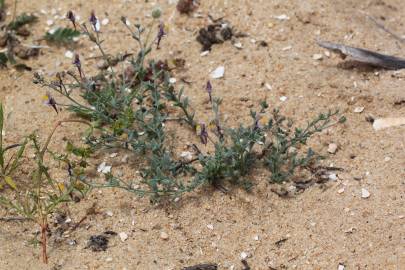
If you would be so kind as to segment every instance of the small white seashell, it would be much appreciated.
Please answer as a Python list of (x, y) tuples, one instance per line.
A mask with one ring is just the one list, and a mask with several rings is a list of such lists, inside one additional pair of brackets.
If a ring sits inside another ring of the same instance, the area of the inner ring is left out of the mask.
[(104, 174), (110, 173), (111, 171), (112, 166), (110, 166), (106, 165), (106, 162), (103, 162), (98, 166), (97, 171)]
[(238, 49), (242, 49), (243, 47), (242, 43), (240, 42), (236, 42), (233, 44), (235, 48), (236, 47)]
[(69, 50), (65, 52), (65, 57), (68, 58), (72, 59), (74, 55), (75, 54), (71, 51)]
[(328, 145), (328, 147), (327, 151), (332, 154), (335, 154), (338, 148), (337, 144), (333, 143), (332, 143)]
[(363, 188), (361, 190), (361, 197), (365, 199), (370, 197), (370, 193), (367, 189)]
[(160, 234), (160, 238), (164, 240), (168, 240), (169, 236), (166, 232), (161, 232)]
[(285, 14), (281, 14), (283, 15), (274, 16), (275, 19), (282, 21), (289, 20), (290, 18)]
[(124, 232), (122, 232), (120, 233), (119, 234), (120, 239), (123, 243), (124, 242), (128, 239), (128, 235)]
[(224, 76), (225, 68), (224, 66), (220, 66), (218, 67), (212, 72), (211, 73), (211, 78), (216, 79), (222, 78)]
[(376, 119), (373, 123), (373, 127), (375, 131), (381, 130), (387, 128), (394, 127), (405, 126), (405, 117), (401, 117), (403, 118), (386, 118)]
[(315, 60), (322, 60), (323, 56), (322, 54), (315, 54), (311, 57)]
[(282, 51), (285, 51), (293, 49), (292, 48), (292, 46), (287, 46), (283, 48), (282, 47)]

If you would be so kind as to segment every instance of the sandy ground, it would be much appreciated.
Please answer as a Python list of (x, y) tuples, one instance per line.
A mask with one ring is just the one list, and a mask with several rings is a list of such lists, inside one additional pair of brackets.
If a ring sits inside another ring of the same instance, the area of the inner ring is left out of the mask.
[[(184, 74), (193, 83), (185, 88), (185, 93), (190, 97), (200, 119), (207, 119), (206, 95), (203, 89), (210, 72), (219, 65), (225, 65), (225, 78), (213, 81), (215, 95), (224, 98), (223, 112), (227, 115), (229, 126), (248, 119), (249, 108), (263, 98), (273, 107), (279, 106), (284, 113), (302, 122), (329, 108), (340, 108), (348, 119), (347, 123), (312, 139), (310, 144), (326, 155), (328, 143), (336, 143), (340, 147), (335, 155), (329, 155), (326, 163), (345, 168), (338, 176), (338, 181), (327, 184), (326, 188), (312, 187), (294, 198), (283, 199), (274, 194), (261, 172), (254, 176), (255, 188), (250, 194), (237, 189), (226, 195), (207, 189), (197, 191), (181, 199), (177, 204), (167, 207), (151, 206), (147, 199), (140, 199), (122, 191), (108, 190), (96, 191), (80, 203), (71, 207), (71, 218), (77, 222), (95, 201), (101, 214), (91, 217), (69, 238), (78, 241), (76, 246), (49, 243), (50, 264), (46, 266), (39, 261), (39, 249), (27, 244), (37, 230), (32, 223), (0, 223), (0, 269), (177, 269), (194, 264), (211, 262), (219, 264), (219, 269), (241, 269), (240, 256), (243, 251), (249, 255), (248, 262), (252, 269), (337, 269), (340, 263), (348, 269), (405, 269), (405, 127), (392, 128), (376, 132), (364, 118), (368, 113), (378, 117), (399, 117), (405, 115), (405, 105), (394, 106), (394, 102), (404, 98), (404, 73), (343, 64), (339, 57), (323, 55), (323, 60), (313, 60), (313, 54), (325, 54), (314, 42), (319, 38), (405, 57), (405, 46), (377, 28), (362, 12), (385, 19), (384, 24), (395, 33), (404, 34), (405, 8), (401, 0), (330, 1), (324, 0), (284, 1), (202, 0), (199, 8), (202, 18), (180, 16), (168, 1), (78, 1), (20, 0), (19, 11), (38, 12), (42, 9), (48, 11), (34, 28), (38, 35), (43, 33), (53, 7), (63, 16), (70, 8), (85, 18), (93, 8), (102, 19), (108, 16), (110, 22), (103, 30), (109, 35), (105, 46), (115, 52), (137, 49), (130, 40), (123, 37), (125, 32), (118, 18), (124, 14), (133, 22), (146, 22), (151, 9), (157, 4), (163, 9), (163, 18), (170, 26), (169, 35), (164, 39), (162, 49), (155, 54), (160, 58), (179, 57), (186, 59), (187, 70)], [(8, 112), (7, 139), (11, 143), (36, 128), (43, 137), (49, 132), (53, 122), (67, 114), (55, 115), (51, 109), (42, 105), (41, 97), (46, 91), (32, 84), (32, 74), (0, 70), (0, 96)], [(229, 42), (214, 47), (208, 56), (200, 57), (200, 45), (194, 40), (198, 29), (207, 24), (207, 14), (217, 17), (223, 16), (239, 30), (251, 36), (241, 40), (244, 49), (238, 50)], [(49, 73), (71, 67), (71, 60), (64, 57), (65, 49), (49, 48), (39, 58), (28, 62), (36, 70), (43, 70)], [(124, 243), (114, 236), (107, 251), (96, 253), (84, 248), (89, 237), (107, 230), (127, 233), (129, 237)], [(58, 135), (52, 147), (57, 148), (61, 137), (79, 138), (79, 127), (70, 126)], [(82, 41), (78, 50), (84, 57), (94, 52), (88, 48), (88, 42)], [(361, 188), (366, 188), (372, 195), (367, 199), (361, 199)], [(268, 42), (268, 47), (257, 46), (252, 40)], [(273, 17), (286, 14), (290, 20), (281, 21)], [(133, 173), (134, 168), (117, 168), (112, 169)], [(364, 107), (363, 113), (354, 113), (355, 107)], [(160, 238), (162, 231), (168, 234), (167, 241)], [(269, 92), (262, 83), (268, 83), (273, 87)], [(99, 158), (113, 162), (106, 154)], [(65, 21), (56, 20), (57, 25), (66, 25)], [(288, 239), (280, 245), (274, 244), (281, 239)], [(286, 102), (279, 101), (281, 96), (287, 96)], [(88, 69), (96, 64), (88, 61)], [(112, 218), (104, 213), (113, 212)]]

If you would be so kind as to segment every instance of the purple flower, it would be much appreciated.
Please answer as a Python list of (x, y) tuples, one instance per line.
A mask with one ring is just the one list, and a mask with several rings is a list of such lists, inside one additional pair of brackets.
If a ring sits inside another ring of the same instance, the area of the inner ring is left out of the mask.
[(218, 120), (216, 120), (215, 123), (217, 136), (221, 139), (225, 138), (224, 137), (224, 133), (221, 126), (220, 125)]
[(83, 78), (83, 74), (81, 66), (81, 62), (80, 59), (79, 54), (76, 54), (74, 59), (73, 63), (77, 68), (79, 72), (80, 77)]
[(157, 37), (157, 49), (159, 49), (160, 43), (162, 39), (166, 34), (164, 30), (164, 24), (162, 23), (159, 24), (159, 29)]
[(73, 170), (72, 166), (71, 165), (69, 161), (68, 164), (68, 169), (67, 167), (68, 174), (71, 178), (72, 177), (74, 173)]
[(209, 100), (211, 104), (212, 102), (212, 94), (211, 96), (212, 90), (212, 85), (210, 81), (207, 81), (206, 90), (207, 91), (209, 95)]
[(76, 18), (73, 12), (72, 11), (68, 11), (67, 16), (66, 14), (66, 18), (70, 20), (72, 23), (76, 31), (77, 28), (76, 25)]
[(55, 99), (51, 96), (49, 92), (47, 92), (47, 93), (44, 97), (45, 101), (45, 105), (52, 106), (53, 108), (56, 112), (57, 113), (59, 112), (57, 106), (56, 106), (57, 104)]
[(92, 25), (95, 32), (99, 32), (100, 30), (100, 24), (98, 19), (95, 15), (95, 12), (93, 11), (92, 10), (91, 15), (89, 20)]
[(260, 129), (259, 118), (258, 120), (257, 116), (254, 122), (254, 125), (253, 130), (255, 131)]
[(208, 141), (208, 133), (206, 127), (207, 126), (203, 123), (202, 122), (199, 126), (199, 136), (202, 144), (206, 145)]

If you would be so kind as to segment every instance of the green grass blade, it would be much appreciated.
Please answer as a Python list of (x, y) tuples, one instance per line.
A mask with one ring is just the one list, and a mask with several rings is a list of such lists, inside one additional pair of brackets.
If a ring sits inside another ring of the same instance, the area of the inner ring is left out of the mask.
[(47, 32), (44, 37), (47, 42), (56, 44), (61, 45), (65, 45), (71, 43), (76, 36), (77, 38), (80, 34), (80, 32), (76, 30), (69, 28), (59, 28), (52, 33)]
[(3, 142), (3, 134), (4, 116), (3, 106), (0, 102), (0, 165), (3, 171), (4, 165), (4, 159)]
[(11, 175), (18, 166), (19, 164), (19, 162), (25, 150), (26, 145), (27, 143), (27, 139), (20, 147), (15, 157), (14, 158), (9, 171), (8, 174)]

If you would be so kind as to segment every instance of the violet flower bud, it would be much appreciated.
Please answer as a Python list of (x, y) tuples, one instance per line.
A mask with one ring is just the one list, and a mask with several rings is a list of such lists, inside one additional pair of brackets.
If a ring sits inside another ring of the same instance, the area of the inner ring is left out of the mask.
[(207, 133), (206, 125), (203, 123), (202, 122), (199, 126), (200, 130), (199, 131), (199, 136), (202, 144), (203, 143), (205, 146), (208, 142), (208, 131)]
[(212, 85), (210, 81), (207, 81), (206, 90), (208, 92), (209, 98), (210, 103), (212, 103)]
[(66, 14), (66, 18), (70, 20), (72, 23), (76, 31), (77, 28), (76, 25), (76, 18), (73, 12), (72, 11), (68, 11), (67, 16)]
[(49, 92), (47, 92), (47, 93), (44, 97), (45, 101), (45, 105), (53, 107), (53, 108), (56, 112), (57, 113), (59, 112), (57, 106), (56, 106), (57, 104), (55, 99), (51, 96)]
[(92, 10), (91, 15), (89, 20), (93, 27), (93, 29), (95, 32), (99, 32), (100, 30), (100, 23), (98, 19), (95, 15), (94, 10), (93, 12)]
[(162, 39), (166, 34), (164, 30), (164, 24), (162, 23), (159, 24), (159, 29), (157, 37), (157, 49), (159, 49), (160, 43)]
[(81, 62), (80, 59), (79, 54), (76, 54), (74, 59), (73, 63), (77, 68), (79, 72), (80, 78), (83, 78), (83, 74), (81, 66)]

